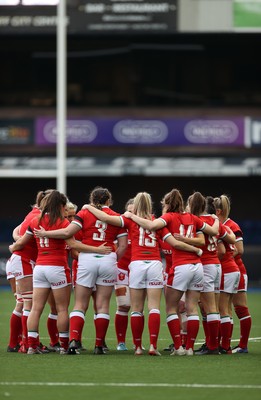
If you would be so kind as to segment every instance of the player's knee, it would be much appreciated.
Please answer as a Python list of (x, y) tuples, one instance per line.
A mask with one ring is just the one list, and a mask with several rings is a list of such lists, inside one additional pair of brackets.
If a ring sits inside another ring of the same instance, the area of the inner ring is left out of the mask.
[(124, 285), (116, 285), (115, 290), (116, 299), (117, 307), (130, 307), (130, 294), (129, 287)]
[(21, 293), (24, 303), (26, 301), (32, 301), (33, 296), (33, 292), (31, 291), (25, 291)]
[(239, 319), (246, 317), (250, 315), (249, 312), (249, 311), (248, 307), (244, 306), (235, 306), (235, 310), (236, 314)]

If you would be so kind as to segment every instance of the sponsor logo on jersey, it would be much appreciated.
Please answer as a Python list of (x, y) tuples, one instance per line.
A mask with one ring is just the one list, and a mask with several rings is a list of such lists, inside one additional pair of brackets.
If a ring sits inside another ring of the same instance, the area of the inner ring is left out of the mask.
[(203, 288), (203, 284), (194, 284), (194, 287), (199, 288)]
[(167, 254), (172, 255), (172, 250), (167, 250), (163, 249), (163, 251), (162, 249), (163, 253), (169, 255)]
[(110, 280), (108, 279), (103, 279), (103, 283), (114, 283), (117, 281), (114, 279)]
[(121, 273), (118, 274), (118, 278), (121, 282), (122, 281), (125, 279), (125, 274)]
[(66, 283), (66, 282), (64, 279), (63, 281), (57, 282), (52, 282), (51, 285), (57, 287), (62, 285)]

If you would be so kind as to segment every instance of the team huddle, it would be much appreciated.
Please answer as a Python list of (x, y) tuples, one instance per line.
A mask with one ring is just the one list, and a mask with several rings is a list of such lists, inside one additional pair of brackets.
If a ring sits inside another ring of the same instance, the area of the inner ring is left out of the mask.
[[(154, 216), (151, 195), (143, 191), (127, 201), (124, 215), (111, 210), (112, 196), (108, 189), (96, 186), (90, 194), (89, 203), (82, 206), (81, 211), (62, 193), (53, 189), (38, 192), (33, 209), (13, 231), (14, 243), (8, 247), (12, 254), (6, 265), (6, 273), (16, 299), (16, 305), (10, 319), (10, 335), (7, 351), (31, 354), (42, 354), (54, 351), (61, 354), (76, 355), (85, 350), (82, 339), (85, 317), (91, 298), (94, 312), (95, 340), (93, 355), (107, 354), (106, 335), (110, 321), (110, 301), (114, 290), (118, 309), (114, 319), (118, 351), (126, 351), (126, 335), (130, 311), (130, 325), (135, 356), (141, 356), (145, 351), (142, 342), (144, 327), (144, 307), (148, 307), (149, 355), (160, 356), (158, 344), (161, 322), (160, 306), (163, 297), (165, 302), (166, 320), (172, 342), (165, 350), (172, 356), (213, 355), (240, 353), (248, 353), (248, 342), (251, 326), (251, 318), (247, 303), (247, 273), (242, 258), (243, 250), (243, 234), (238, 224), (230, 218), (230, 199), (225, 194), (218, 197), (205, 197), (199, 192), (193, 192), (185, 204), (180, 191), (174, 188), (161, 199), (162, 214), (158, 219)], [(42, 345), (39, 334), (40, 319), (47, 302), (50, 308), (47, 325), (50, 341), (48, 346)], [(240, 322), (240, 340), (237, 346), (230, 348), (233, 331), (233, 309)], [(193, 349), (200, 325), (200, 311), (206, 342), (198, 349)], [(68, 313), (72, 293), (74, 297), (73, 310)]]

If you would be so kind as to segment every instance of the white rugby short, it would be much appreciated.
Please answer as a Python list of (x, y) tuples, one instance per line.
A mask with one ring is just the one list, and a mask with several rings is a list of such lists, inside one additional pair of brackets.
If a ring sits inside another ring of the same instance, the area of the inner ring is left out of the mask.
[(207, 264), (203, 266), (204, 280), (204, 284), (202, 292), (210, 292), (219, 293), (220, 291), (221, 277), (222, 273), (221, 264)]
[(16, 254), (12, 254), (11, 258), (8, 260), (10, 261), (9, 266), (9, 270), (12, 271), (13, 275), (15, 276), (16, 280), (22, 279), (26, 277), (34, 275), (33, 274), (33, 269), (35, 265), (34, 261), (22, 258), (21, 256)]
[(240, 273), (240, 278), (238, 288), (238, 292), (246, 292), (248, 287), (248, 275), (246, 274)]
[(129, 287), (134, 289), (151, 288), (163, 288), (164, 284), (163, 283), (163, 265), (161, 261), (157, 260), (141, 260), (137, 261), (132, 261), (129, 266)]
[(70, 270), (67, 265), (64, 267), (62, 266), (38, 265), (36, 265), (33, 272), (33, 288), (50, 288), (54, 290), (62, 288), (67, 286), (71, 283)]
[(129, 271), (122, 269), (117, 267), (117, 285), (129, 285)]
[(238, 271), (234, 272), (226, 273), (222, 274), (220, 290), (222, 292), (228, 293), (232, 294), (237, 293), (238, 289), (239, 281), (240, 277), (240, 273), (239, 271), (237, 272)]
[(8, 259), (6, 265), (6, 276), (7, 280), (14, 278), (15, 278), (15, 277), (14, 273), (12, 269), (12, 265), (10, 261), (10, 259)]
[(76, 283), (80, 285), (85, 287), (92, 288), (97, 284), (103, 286), (114, 286), (117, 281), (117, 257), (115, 252), (111, 252), (110, 254), (102, 255), (95, 253), (79, 253), (77, 274)]
[(195, 264), (187, 264), (176, 266), (170, 270), (168, 279), (167, 286), (177, 290), (185, 292), (186, 290), (202, 291), (203, 287), (204, 278), (203, 271), (203, 267), (201, 263), (197, 263)]

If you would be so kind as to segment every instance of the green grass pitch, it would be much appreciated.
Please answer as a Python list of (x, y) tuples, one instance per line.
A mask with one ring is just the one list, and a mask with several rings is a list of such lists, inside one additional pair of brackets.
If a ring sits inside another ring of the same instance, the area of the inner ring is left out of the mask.
[[(14, 306), (14, 298), (9, 290), (0, 290), (1, 307), (0, 322), (0, 399), (23, 400), (61, 399), (66, 400), (94, 399), (103, 400), (161, 400), (169, 398), (187, 400), (207, 399), (238, 400), (244, 399), (261, 400), (261, 292), (252, 292), (248, 293), (249, 308), (253, 319), (249, 345), (249, 354), (224, 355), (199, 357), (170, 357), (168, 352), (162, 351), (171, 341), (165, 319), (164, 304), (162, 300), (161, 328), (158, 347), (161, 352), (162, 357), (150, 357), (145, 351), (143, 356), (135, 357), (133, 353), (130, 326), (127, 333), (127, 352), (117, 352), (114, 327), (115, 297), (112, 298), (111, 319), (106, 341), (110, 350), (105, 356), (93, 356), (94, 339), (93, 308), (88, 309), (83, 336), (83, 344), (87, 347), (87, 351), (77, 356), (64, 356), (54, 353), (30, 356), (25, 354), (15, 353), (7, 353), (6, 348), (8, 343), (9, 327), (9, 319)], [(47, 306), (41, 319), (40, 335), (43, 343), (48, 345), (48, 338), (46, 326), (47, 315), (49, 310)], [(233, 344), (237, 344), (239, 336), (239, 323), (235, 315), (234, 322)], [(145, 315), (145, 327), (143, 344), (148, 349), (147, 315)], [(196, 349), (203, 341), (203, 332), (201, 327), (197, 340)]]

